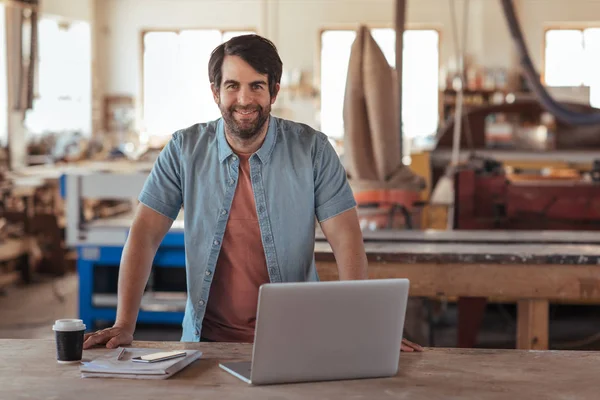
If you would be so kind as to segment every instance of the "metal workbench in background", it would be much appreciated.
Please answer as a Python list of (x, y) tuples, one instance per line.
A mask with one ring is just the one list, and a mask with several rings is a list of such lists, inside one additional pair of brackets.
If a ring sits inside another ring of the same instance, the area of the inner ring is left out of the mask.
[[(79, 278), (79, 315), (90, 331), (94, 328), (94, 322), (113, 322), (116, 316), (118, 267), (132, 221), (132, 213), (109, 218), (87, 220), (84, 216), (84, 206), (86, 199), (106, 199), (128, 201), (135, 203), (149, 172), (148, 166), (142, 165), (139, 169), (133, 168), (123, 171), (103, 171), (78, 169), (67, 172), (61, 179), (61, 190), (65, 198), (66, 232), (67, 245), (77, 249), (77, 266)], [(139, 323), (159, 323), (178, 324), (182, 322), (186, 299), (185, 286), (185, 253), (182, 212), (160, 245), (153, 263), (153, 269), (143, 297), (138, 319)], [(161, 281), (173, 276), (183, 276), (183, 287), (174, 289), (171, 287), (165, 288)]]

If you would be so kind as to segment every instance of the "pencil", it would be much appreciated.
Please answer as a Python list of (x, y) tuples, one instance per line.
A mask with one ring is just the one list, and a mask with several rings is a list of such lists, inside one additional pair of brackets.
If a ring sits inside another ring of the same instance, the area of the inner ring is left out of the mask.
[(127, 348), (122, 348), (120, 352), (117, 357), (117, 360), (122, 360), (123, 357), (125, 353), (126, 349)]

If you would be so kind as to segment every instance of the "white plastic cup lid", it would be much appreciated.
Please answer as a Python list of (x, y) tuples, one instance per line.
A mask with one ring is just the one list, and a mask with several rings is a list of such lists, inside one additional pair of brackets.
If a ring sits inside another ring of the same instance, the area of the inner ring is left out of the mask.
[(52, 329), (55, 331), (77, 331), (86, 329), (85, 325), (81, 319), (59, 319), (61, 320), (56, 320), (54, 325)]

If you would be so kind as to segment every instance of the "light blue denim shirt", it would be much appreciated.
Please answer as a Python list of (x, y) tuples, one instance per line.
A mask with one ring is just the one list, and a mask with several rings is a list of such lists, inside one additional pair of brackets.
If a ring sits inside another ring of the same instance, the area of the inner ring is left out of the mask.
[[(314, 260), (315, 218), (321, 222), (354, 207), (356, 203), (339, 158), (325, 135), (305, 125), (271, 116), (266, 137), (261, 148), (250, 157), (250, 174), (270, 282), (318, 281)], [(209, 293), (238, 179), (239, 160), (225, 139), (223, 119), (197, 124), (175, 133), (158, 157), (139, 197), (141, 203), (174, 220), (183, 205), (184, 215), (187, 284), (188, 296), (183, 324), (182, 341), (199, 341)]]

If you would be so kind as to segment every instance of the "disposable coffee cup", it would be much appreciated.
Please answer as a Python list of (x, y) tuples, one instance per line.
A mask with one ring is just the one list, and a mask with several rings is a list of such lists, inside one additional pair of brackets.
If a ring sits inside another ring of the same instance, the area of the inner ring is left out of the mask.
[(63, 364), (79, 363), (82, 358), (84, 334), (86, 327), (82, 320), (78, 319), (61, 319), (54, 322), (53, 329), (55, 331), (57, 358), (57, 362)]

